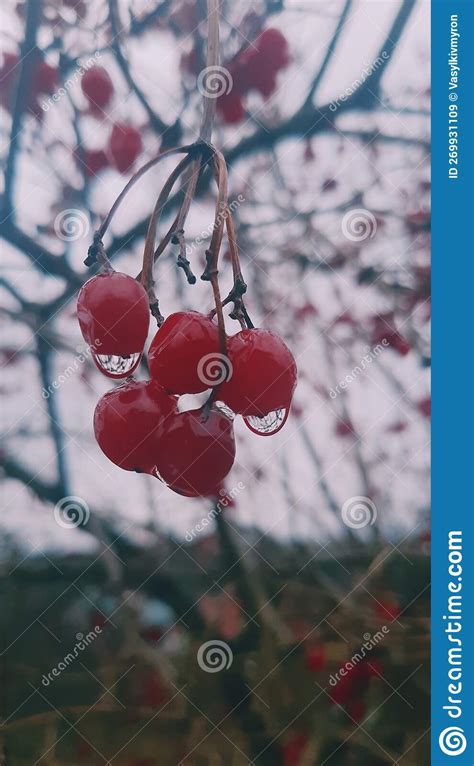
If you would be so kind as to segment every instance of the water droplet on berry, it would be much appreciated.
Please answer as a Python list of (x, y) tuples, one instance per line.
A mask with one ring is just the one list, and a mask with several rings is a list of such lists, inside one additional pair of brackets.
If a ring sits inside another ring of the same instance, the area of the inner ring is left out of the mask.
[(95, 364), (102, 373), (111, 378), (119, 379), (130, 376), (136, 369), (140, 362), (142, 354), (136, 353), (125, 356), (97, 354), (92, 354)]
[(283, 408), (271, 412), (262, 417), (254, 416), (250, 416), (242, 417), (247, 427), (254, 433), (258, 435), (267, 436), (273, 435), (279, 431), (285, 425), (289, 412), (289, 408)]

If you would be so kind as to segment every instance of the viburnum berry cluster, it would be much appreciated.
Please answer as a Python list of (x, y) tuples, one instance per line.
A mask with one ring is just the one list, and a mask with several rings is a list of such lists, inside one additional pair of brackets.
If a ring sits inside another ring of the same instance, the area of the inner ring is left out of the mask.
[[(97, 149), (84, 148), (75, 152), (77, 161), (88, 176), (92, 176), (109, 167), (123, 174), (130, 171), (142, 151), (142, 140), (140, 132), (136, 127), (123, 122), (110, 122), (108, 138), (105, 148)], [(52, 103), (52, 98), (58, 89), (61, 77), (58, 68), (46, 61), (38, 50), (32, 54), (35, 58), (27, 100), (27, 109), (40, 122)], [(112, 106), (115, 93), (114, 85), (108, 71), (102, 66), (95, 64), (83, 73), (80, 83), (82, 93), (86, 101), (86, 108), (82, 112), (102, 121), (108, 120), (107, 109)], [(18, 86), (18, 81), (20, 74), (20, 56), (13, 52), (5, 52), (0, 67), (0, 104), (10, 112), (13, 107), (13, 95)]]
[(261, 32), (253, 42), (246, 47), (226, 66), (232, 78), (232, 86), (229, 92), (222, 95), (217, 102), (217, 108), (223, 120), (227, 123), (239, 123), (244, 117), (245, 113), (243, 99), (250, 91), (257, 91), (262, 97), (267, 98), (273, 94), (276, 88), (278, 73), (289, 65), (290, 59), (287, 40), (281, 31), (275, 28), (267, 28)]
[[(128, 183), (95, 236), (86, 261), (87, 265), (100, 264), (101, 271), (85, 283), (78, 296), (77, 315), (83, 337), (90, 347), (95, 364), (103, 374), (120, 382), (119, 386), (106, 393), (97, 404), (94, 416), (94, 432), (100, 448), (113, 463), (125, 470), (149, 474), (161, 480), (177, 493), (189, 497), (216, 496), (235, 460), (234, 417), (240, 415), (250, 430), (259, 435), (275, 434), (286, 422), (297, 380), (297, 372), (294, 358), (282, 339), (270, 331), (253, 327), (243, 300), (246, 289), (241, 270), (227, 195), (227, 171), (223, 155), (207, 143), (198, 143), (164, 152), (144, 166)], [(202, 279), (211, 283), (215, 307), (208, 315), (195, 311), (179, 311), (163, 319), (154, 290), (153, 265), (170, 241), (179, 246), (178, 265), (183, 269), (190, 285), (196, 281), (185, 252), (184, 223), (197, 179), (204, 165), (210, 163), (214, 166), (218, 189), (215, 222)], [(142, 271), (136, 278), (114, 271), (106, 255), (102, 238), (117, 208), (137, 179), (164, 157), (179, 152), (185, 155), (164, 186), (151, 216), (146, 239)], [(175, 182), (186, 169), (188, 192), (172, 227), (155, 249), (157, 221)], [(225, 224), (234, 278), (233, 288), (225, 299), (221, 300), (218, 278), (218, 260)], [(140, 365), (149, 329), (150, 310), (159, 326), (148, 350), (149, 380), (134, 380), (132, 376)], [(209, 394), (201, 407), (190, 410), (181, 410), (180, 396), (201, 393)], [(233, 307), (230, 317), (239, 321), (240, 331), (229, 336), (226, 331), (223, 310), (231, 302)]]
[[(86, 149), (83, 154), (82, 160), (88, 175), (94, 175), (109, 166), (113, 167), (121, 173), (125, 173), (131, 169), (142, 150), (142, 140), (139, 130), (133, 126), (120, 122), (114, 122), (109, 133), (108, 144), (104, 149), (94, 150)], [(86, 71), (81, 78), (81, 90), (87, 101), (89, 114), (95, 117), (104, 117), (106, 109), (110, 106), (115, 94), (114, 86), (109, 74), (103, 66), (95, 65)]]

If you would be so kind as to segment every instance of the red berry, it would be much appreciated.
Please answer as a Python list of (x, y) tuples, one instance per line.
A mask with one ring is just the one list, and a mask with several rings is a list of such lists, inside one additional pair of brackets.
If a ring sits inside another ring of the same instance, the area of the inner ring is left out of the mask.
[(425, 417), (429, 419), (431, 416), (431, 398), (432, 397), (428, 396), (423, 399), (416, 404), (417, 408), (421, 414)]
[(288, 43), (285, 37), (281, 31), (275, 28), (269, 28), (262, 31), (254, 43), (257, 48), (262, 59), (269, 60), (277, 70), (286, 67), (290, 62), (288, 47)]
[(119, 379), (130, 376), (139, 365), (149, 326), (149, 312), (147, 295), (142, 285), (132, 278), (119, 272), (111, 272), (94, 277), (85, 284), (79, 293), (77, 305), (77, 315), (83, 336), (91, 348), (93, 361), (101, 372), (111, 378)]
[(346, 418), (347, 419), (338, 419), (336, 424), (335, 431), (337, 435), (342, 437), (349, 436), (355, 436), (356, 432), (354, 427), (350, 419)]
[(157, 442), (169, 417), (176, 411), (176, 400), (168, 395), (153, 381), (133, 381), (108, 392), (99, 400), (94, 413), (94, 430), (96, 439), (101, 449), (110, 460), (122, 469), (153, 474), (155, 463)]
[(82, 162), (85, 167), (85, 173), (89, 176), (97, 175), (100, 171), (108, 167), (109, 161), (106, 153), (102, 150), (85, 150), (82, 156), (79, 156), (79, 161)]
[[(41, 60), (36, 60), (34, 70), (32, 76), (31, 88), (28, 98), (28, 109), (37, 117), (41, 118), (44, 113), (37, 99), (39, 95), (52, 95), (57, 87), (58, 81), (58, 70)], [(19, 58), (16, 54), (6, 52), (3, 57), (3, 63), (0, 69), (0, 102), (7, 109), (11, 108), (11, 103), (13, 92), (19, 72)]]
[(115, 166), (119, 172), (124, 173), (131, 167), (139, 155), (142, 149), (142, 140), (139, 131), (132, 126), (121, 123), (116, 123), (113, 127), (110, 137), (109, 144), (109, 150)]
[(346, 708), (347, 713), (352, 720), (356, 723), (360, 723), (364, 719), (367, 710), (367, 706), (364, 700), (360, 699), (352, 699), (347, 703)]
[(240, 65), (242, 73), (238, 81), (243, 80), (246, 86), (245, 90), (254, 89), (258, 90), (262, 96), (267, 97), (273, 93), (276, 87), (276, 79), (278, 72), (289, 64), (289, 56), (287, 40), (279, 30), (272, 28), (262, 31), (253, 44), (246, 49), (241, 57)]
[(141, 629), (140, 632), (140, 636), (146, 641), (152, 643), (157, 643), (163, 636), (163, 630), (156, 626), (152, 625)]
[(297, 371), (295, 361), (291, 353), (284, 343), (277, 335), (262, 329), (245, 329), (230, 338), (228, 344), (228, 353), (232, 367), (231, 378), (220, 387), (218, 397), (236, 413), (246, 416), (262, 417), (271, 412), (284, 408), (289, 408), (297, 379)]
[(263, 31), (253, 43), (240, 52), (238, 56), (227, 66), (232, 78), (232, 88), (230, 92), (222, 95), (217, 102), (217, 108), (224, 121), (230, 124), (240, 122), (245, 114), (242, 97), (252, 89), (260, 92), (262, 96), (267, 97), (273, 93), (276, 87), (276, 80), (278, 72), (289, 64), (288, 44), (285, 37), (279, 30), (271, 28)]
[(149, 309), (147, 293), (141, 284), (128, 275), (118, 272), (111, 272), (95, 276), (84, 284), (79, 293), (77, 304), (77, 316), (84, 339), (93, 349), (96, 355), (115, 355), (123, 357), (141, 353), (147, 336), (149, 324)]
[(241, 95), (237, 90), (232, 90), (227, 94), (225, 94), (218, 99), (217, 104), (217, 108), (224, 122), (228, 124), (235, 124), (240, 122), (244, 118), (245, 112)]
[(307, 747), (309, 739), (306, 733), (296, 733), (282, 745), (282, 751), (284, 763), (284, 766), (300, 766), (302, 757)]
[(321, 645), (312, 645), (308, 646), (305, 652), (305, 666), (312, 672), (317, 672), (323, 669), (326, 664), (326, 654), (324, 645), (320, 644)]
[(232, 421), (218, 409), (213, 408), (207, 417), (202, 408), (176, 414), (168, 419), (158, 441), (156, 466), (159, 475), (175, 492), (190, 497), (207, 496), (215, 496), (219, 486), (231, 469), (235, 458), (235, 445)]
[(378, 600), (374, 608), (375, 614), (379, 617), (383, 619), (397, 620), (400, 615), (402, 611), (400, 605), (396, 601), (388, 600)]
[[(169, 693), (158, 670), (152, 670), (143, 680), (139, 695), (138, 704), (148, 707), (156, 708), (160, 707), (166, 702), (169, 697)], [(148, 761), (148, 765), (152, 762)]]
[(346, 674), (340, 677), (335, 686), (330, 689), (329, 694), (332, 702), (343, 706), (354, 719), (358, 720), (357, 715), (359, 711), (354, 707), (350, 707), (354, 701), (359, 699), (367, 692), (371, 678), (377, 676), (380, 671), (381, 666), (380, 661), (375, 658), (370, 658), (370, 660), (364, 659), (350, 668), (346, 668)]
[(3, 56), (3, 62), (0, 68), (0, 102), (5, 108), (9, 109), (11, 105), (11, 97), (15, 80), (19, 71), (17, 68), (19, 62), (19, 58), (17, 54), (9, 52), (5, 52)]
[[(202, 314), (192, 311), (174, 313), (167, 318), (156, 334), (151, 344), (148, 356), (151, 376), (166, 390), (175, 394), (201, 393), (220, 381), (212, 378), (213, 374), (218, 373), (219, 363), (224, 362), (219, 352), (219, 338), (217, 325)], [(212, 364), (213, 360), (218, 365), (213, 372)]]
[(107, 71), (103, 67), (95, 66), (85, 72), (81, 80), (81, 88), (85, 97), (89, 102), (93, 110), (100, 111), (109, 104), (114, 92), (114, 87), (111, 79)]
[(32, 90), (34, 95), (40, 94), (53, 94), (58, 84), (58, 70), (43, 61), (36, 68), (34, 77)]

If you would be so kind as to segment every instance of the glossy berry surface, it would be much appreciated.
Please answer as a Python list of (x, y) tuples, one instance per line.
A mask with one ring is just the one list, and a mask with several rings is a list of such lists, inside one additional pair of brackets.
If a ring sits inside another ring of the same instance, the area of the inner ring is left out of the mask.
[(109, 145), (110, 154), (114, 165), (119, 172), (124, 173), (129, 170), (141, 152), (142, 148), (142, 141), (141, 136), (138, 130), (132, 126), (121, 123), (116, 123), (113, 128), (110, 136)]
[(235, 457), (235, 444), (232, 421), (225, 415), (214, 407), (206, 419), (202, 409), (192, 410), (176, 414), (168, 419), (159, 439), (156, 463), (158, 474), (169, 487), (179, 494), (191, 497), (215, 495), (219, 486), (232, 467)]
[(152, 381), (132, 382), (122, 385), (108, 392), (99, 400), (94, 413), (94, 430), (96, 439), (103, 453), (115, 464), (125, 470), (152, 473), (156, 456), (156, 444), (167, 420), (173, 415), (176, 409), (176, 400), (169, 396)]
[(87, 343), (100, 355), (111, 355), (126, 356), (142, 352), (148, 332), (149, 322), (149, 308), (147, 294), (142, 285), (131, 277), (119, 272), (112, 272), (95, 276), (84, 284), (79, 293), (77, 304), (77, 315), (83, 336)]
[(103, 67), (95, 66), (85, 72), (81, 80), (81, 88), (84, 95), (94, 110), (100, 110), (108, 105), (114, 93), (114, 87), (111, 79), (107, 71)]
[(148, 357), (151, 376), (166, 390), (174, 394), (201, 393), (213, 385), (212, 372), (207, 369), (206, 356), (212, 363), (212, 356), (219, 355), (219, 341), (217, 325), (201, 313), (191, 311), (174, 313), (167, 318), (156, 334), (150, 346)]
[(260, 329), (246, 329), (231, 337), (228, 342), (228, 353), (232, 366), (232, 377), (219, 388), (218, 398), (236, 413), (246, 416), (262, 417), (271, 412), (289, 407), (297, 380), (297, 372), (295, 360), (284, 342), (276, 334)]

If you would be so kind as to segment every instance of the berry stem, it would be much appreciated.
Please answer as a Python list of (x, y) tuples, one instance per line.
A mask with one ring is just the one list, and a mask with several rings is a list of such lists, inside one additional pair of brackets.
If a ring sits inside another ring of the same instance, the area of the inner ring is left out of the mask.
[(227, 184), (228, 180), (226, 163), (221, 151), (215, 150), (214, 159), (215, 170), (218, 189), (215, 220), (210, 244), (206, 254), (206, 267), (200, 279), (210, 282), (213, 290), (215, 310), (217, 316), (221, 349), (223, 354), (227, 356), (227, 348), (225, 326), (218, 277), (218, 259), (222, 242), (225, 219), (225, 212), (228, 208), (228, 189)]
[[(207, 0), (207, 16), (208, 26), (207, 43), (206, 68), (214, 68), (219, 66), (220, 57), (219, 46), (219, 8), (220, 0)], [(212, 130), (216, 109), (216, 100), (213, 96), (208, 96), (204, 94), (203, 114), (199, 136), (201, 141), (210, 144), (212, 136)]]
[(157, 225), (158, 219), (175, 183), (191, 161), (191, 155), (188, 153), (173, 170), (163, 187), (158, 198), (149, 222), (145, 243), (142, 271), (141, 274), (141, 282), (148, 294), (152, 312), (157, 318), (159, 325), (162, 318), (158, 309), (158, 301), (154, 291), (153, 268), (155, 260), (155, 242)]
[[(195, 283), (195, 278), (190, 269), (190, 264), (186, 257), (184, 235), (185, 223), (196, 189), (199, 178), (206, 164), (214, 155), (214, 149), (211, 143), (213, 122), (215, 117), (216, 105), (215, 98), (207, 96), (204, 92), (203, 97), (204, 102), (203, 113), (199, 134), (199, 141), (208, 145), (208, 152), (199, 154), (193, 161), (187, 172), (185, 197), (180, 207), (177, 219), (176, 228), (172, 236), (172, 241), (180, 247), (177, 265), (184, 269), (189, 283)], [(206, 67), (217, 67), (220, 59), (219, 52), (219, 0), (207, 0), (207, 15), (208, 25)]]
[(172, 148), (165, 151), (161, 152), (142, 166), (130, 179), (119, 194), (106, 217), (97, 231), (100, 238), (102, 240), (118, 208), (125, 197), (135, 183), (153, 167), (167, 157), (180, 153), (189, 155), (194, 153), (202, 148), (200, 142), (194, 143), (180, 147)]

